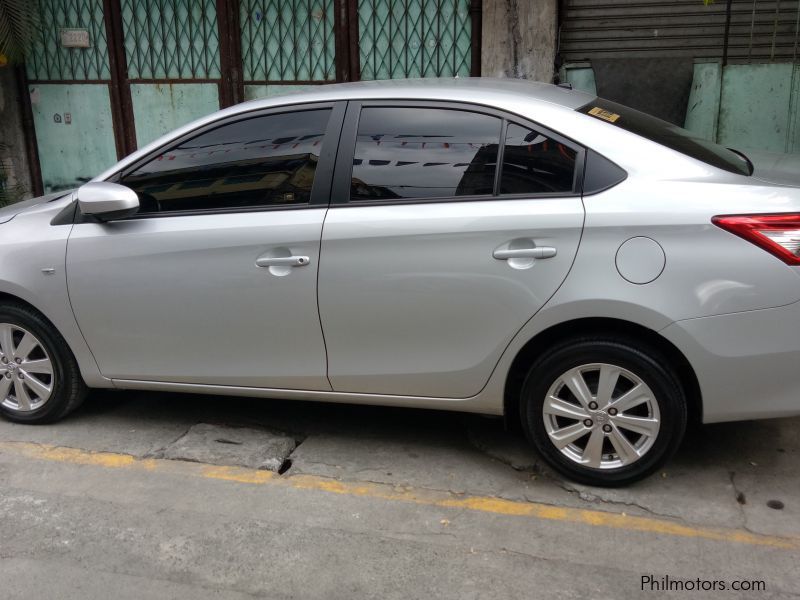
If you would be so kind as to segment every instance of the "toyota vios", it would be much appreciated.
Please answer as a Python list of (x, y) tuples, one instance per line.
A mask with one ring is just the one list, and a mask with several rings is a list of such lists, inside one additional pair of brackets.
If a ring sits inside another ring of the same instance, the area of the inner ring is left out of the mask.
[(677, 449), (689, 421), (713, 422), (800, 414), (800, 195), (790, 174), (755, 169), (746, 156), (694, 137), (682, 129), (605, 100), (556, 86), (508, 80), (456, 79), (347, 84), (241, 104), (189, 124), (139, 150), (80, 188), (0, 209), (0, 402), (6, 418), (28, 424), (54, 421), (76, 408), (88, 388), (161, 390), (433, 408), (499, 415), (518, 422), (549, 465), (573, 480), (600, 485), (625, 484), (652, 473)]

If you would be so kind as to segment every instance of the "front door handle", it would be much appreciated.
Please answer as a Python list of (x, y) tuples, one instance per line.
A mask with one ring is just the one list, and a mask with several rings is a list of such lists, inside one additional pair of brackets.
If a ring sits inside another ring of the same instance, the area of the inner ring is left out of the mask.
[(300, 267), (310, 264), (310, 258), (307, 256), (290, 256), (286, 257), (260, 257), (256, 259), (256, 266), (264, 268), (279, 266)]
[(555, 257), (557, 253), (557, 248), (541, 246), (539, 247), (516, 249), (498, 249), (493, 252), (493, 258), (500, 260), (505, 260), (517, 258), (526, 258), (543, 259)]

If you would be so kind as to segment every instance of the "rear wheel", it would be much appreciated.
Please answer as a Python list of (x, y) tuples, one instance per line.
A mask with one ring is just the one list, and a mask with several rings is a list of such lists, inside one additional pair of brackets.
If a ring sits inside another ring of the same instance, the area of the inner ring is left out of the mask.
[(570, 479), (590, 485), (611, 486), (624, 485), (643, 478), (662, 466), (680, 444), (686, 427), (687, 413), (685, 396), (667, 361), (655, 350), (622, 338), (604, 337), (600, 338), (579, 338), (563, 342), (541, 357), (531, 368), (524, 384), (520, 406), (523, 426), (529, 439), (553, 468)]
[(22, 423), (46, 423), (58, 420), (79, 406), (86, 394), (86, 387), (80, 375), (75, 359), (63, 338), (38, 312), (26, 306), (15, 304), (0, 305), (0, 413), (10, 420)]

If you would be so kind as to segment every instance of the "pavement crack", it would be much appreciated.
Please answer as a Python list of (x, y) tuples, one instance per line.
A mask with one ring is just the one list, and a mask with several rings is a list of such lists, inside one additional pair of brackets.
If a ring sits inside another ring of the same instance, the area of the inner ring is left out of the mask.
[(658, 512), (643, 504), (633, 501), (628, 501), (605, 498), (574, 486), (547, 473), (543, 473), (543, 476), (561, 489), (585, 502), (604, 505), (638, 509), (650, 515), (660, 518), (677, 519), (681, 520), (680, 515)]
[[(501, 454), (492, 451), (475, 438), (471, 431), (468, 431), (468, 440), (471, 445), (491, 458), (508, 466), (517, 472), (533, 474), (551, 483), (560, 489), (578, 498), (583, 502), (638, 509), (648, 514), (661, 518), (681, 519), (680, 515), (665, 513), (660, 513), (645, 505), (635, 502), (609, 499), (578, 488), (568, 482), (558, 478), (543, 468), (536, 461), (531, 465), (520, 465), (515, 463)], [(528, 502), (532, 500), (525, 495)]]
[[(538, 476), (543, 475), (543, 470), (535, 459), (529, 464), (523, 464), (516, 462), (504, 452), (492, 448), (492, 444), (481, 439), (480, 434), (475, 432), (471, 427), (467, 427), (465, 434), (466, 442), (476, 450), (493, 460), (505, 465), (518, 472), (528, 474), (533, 474)], [(530, 453), (533, 454), (532, 448)]]
[(730, 471), (729, 476), (730, 482), (733, 489), (735, 499), (741, 518), (741, 528), (750, 533), (757, 535), (759, 535), (759, 533), (750, 528), (748, 522), (748, 517), (744, 507), (747, 503), (746, 496), (742, 490), (740, 490), (736, 482), (736, 471)]
[(730, 471), (729, 476), (730, 482), (734, 492), (737, 504), (741, 506), (747, 504), (746, 496), (742, 491), (738, 489), (735, 479), (736, 475), (736, 471)]

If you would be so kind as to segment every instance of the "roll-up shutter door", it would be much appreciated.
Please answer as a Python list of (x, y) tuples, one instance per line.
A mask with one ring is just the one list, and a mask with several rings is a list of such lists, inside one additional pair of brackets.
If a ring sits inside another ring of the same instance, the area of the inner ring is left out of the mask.
[[(560, 32), (560, 52), (563, 62), (578, 62), (595, 58), (678, 57), (705, 58), (721, 58), (723, 54), (727, 1), (721, 0), (706, 6), (702, 0), (617, 0), (564, 0)], [(798, 0), (734, 0), (732, 4), (728, 56), (732, 62), (796, 60), (798, 50)]]

